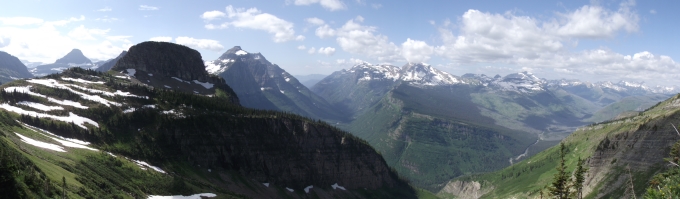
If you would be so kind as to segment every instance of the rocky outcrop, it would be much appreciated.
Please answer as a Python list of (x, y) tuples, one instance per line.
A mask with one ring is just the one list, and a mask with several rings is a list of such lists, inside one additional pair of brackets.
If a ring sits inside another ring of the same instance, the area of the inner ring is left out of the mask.
[(479, 198), (494, 188), (484, 187), (483, 190), (480, 183), (476, 181), (466, 182), (468, 181), (453, 181), (448, 183), (447, 183), (445, 187), (439, 192), (449, 194), (456, 196), (456, 198), (465, 199), (475, 199)]
[(17, 58), (5, 52), (0, 51), (0, 82), (5, 83), (12, 81), (19, 78), (30, 78), (34, 76), (28, 71), (26, 66)]
[(161, 74), (168, 77), (177, 77), (186, 80), (196, 80), (204, 82), (211, 80), (211, 78), (205, 69), (200, 52), (182, 45), (166, 42), (158, 42), (148, 41), (137, 44), (131, 47), (126, 55), (119, 59), (117, 63), (113, 66), (112, 70), (136, 69), (155, 74)]
[[(120, 57), (111, 70), (128, 73), (128, 75), (135, 77), (140, 83), (146, 84), (158, 88), (170, 88), (183, 92), (205, 94), (216, 94), (215, 88), (218, 88), (227, 94), (230, 102), (240, 104), (239, 99), (230, 86), (226, 84), (225, 80), (217, 76), (211, 75), (206, 72), (200, 53), (195, 50), (185, 46), (172, 43), (147, 41), (138, 44), (131, 47), (127, 53)], [(206, 83), (214, 85), (205, 87), (196, 82)], [(135, 72), (127, 71), (133, 68)], [(174, 86), (167, 86), (173, 82)], [(188, 83), (185, 85), (181, 82)]]

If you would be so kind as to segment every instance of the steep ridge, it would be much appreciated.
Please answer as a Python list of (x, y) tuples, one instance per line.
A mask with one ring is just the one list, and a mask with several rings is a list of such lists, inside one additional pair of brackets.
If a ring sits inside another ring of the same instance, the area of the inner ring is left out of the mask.
[(18, 58), (11, 55), (3, 51), (0, 51), (0, 82), (4, 84), (11, 81), (22, 78), (30, 78), (34, 76), (29, 72), (27, 68)]
[[(670, 148), (680, 137), (670, 124), (677, 124), (680, 119), (680, 96), (676, 95), (636, 115), (582, 127), (562, 141), (568, 148), (565, 158), (567, 167), (567, 173), (571, 173), (575, 167), (576, 161), (579, 157), (586, 159), (586, 166), (590, 168), (586, 175), (585, 186), (583, 194), (587, 198), (632, 198), (634, 192), (637, 198), (644, 194), (649, 182), (654, 174), (664, 170), (669, 166), (663, 159), (668, 156)], [(502, 170), (490, 173), (462, 177), (451, 181), (439, 194), (446, 197), (467, 198), (473, 197), (470, 193), (466, 193), (454, 188), (462, 184), (481, 183), (477, 190), (481, 198), (519, 198), (538, 197), (541, 191), (546, 192), (546, 187), (553, 179), (559, 156), (558, 147), (553, 147), (530, 158)]]
[(78, 49), (74, 49), (63, 57), (56, 60), (55, 63), (51, 64), (40, 65), (36, 67), (29, 70), (34, 76), (43, 76), (47, 75), (61, 72), (66, 69), (73, 67), (78, 67), (86, 69), (90, 69), (96, 67), (91, 60), (84, 56), (84, 54)]
[(124, 56), (127, 52), (128, 51), (123, 51), (122, 53), (115, 58), (107, 60), (96, 68), (95, 71), (105, 72), (110, 70), (117, 62), (118, 60)]
[[(117, 65), (107, 74), (75, 68), (40, 79), (16, 81), (1, 87), (0, 119), (19, 122), (2, 122), (1, 150), (16, 151), (22, 158), (31, 160), (27, 164), (37, 174), (27, 176), (52, 185), (61, 185), (61, 178), (65, 176), (67, 196), (96, 197), (113, 196), (142, 198), (148, 195), (189, 195), (199, 193), (212, 193), (224, 198), (237, 197), (268, 198), (415, 198), (415, 192), (391, 170), (380, 155), (364, 141), (325, 123), (286, 113), (243, 108), (224, 95), (207, 96), (184, 92), (176, 88), (170, 89), (156, 88), (137, 79), (139, 73), (176, 75), (173, 70), (165, 70), (156, 65)], [(143, 43), (135, 46), (118, 63), (151, 63), (140, 58), (155, 60), (153, 55), (141, 56), (137, 50)], [(27, 194), (37, 197), (54, 197), (62, 192), (45, 192), (28, 189)], [(174, 44), (152, 44), (159, 48), (187, 48)], [(180, 68), (170, 65), (183, 60), (165, 60), (163, 67)], [(116, 70), (124, 70), (132, 77), (121, 77)], [(200, 78), (199, 73), (182, 77)], [(186, 62), (182, 67), (191, 67)]]
[(234, 90), (241, 100), (243, 106), (251, 108), (270, 110), (279, 110), (298, 114), (309, 117), (333, 121), (345, 120), (345, 115), (339, 110), (332, 106), (321, 97), (311, 91), (294, 77), (277, 65), (270, 62), (260, 53), (249, 53), (237, 46), (226, 52), (216, 60), (210, 62), (206, 62), (206, 70), (225, 79)]
[(232, 103), (239, 104), (239, 100), (234, 92), (225, 82), (222, 78), (209, 74), (205, 71), (200, 53), (193, 49), (180, 45), (172, 43), (147, 41), (132, 46), (115, 64), (111, 69), (114, 71), (124, 73), (133, 78), (135, 82), (149, 85), (158, 88), (168, 88), (178, 90), (183, 92), (201, 94), (214, 94), (221, 92), (229, 96)]

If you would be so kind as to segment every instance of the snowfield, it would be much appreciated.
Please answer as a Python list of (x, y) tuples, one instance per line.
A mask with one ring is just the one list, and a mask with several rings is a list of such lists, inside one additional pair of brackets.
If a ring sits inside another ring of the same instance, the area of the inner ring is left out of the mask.
[(21, 142), (22, 141), (28, 144), (41, 148), (43, 148), (59, 152), (66, 152), (63, 148), (63, 147), (57, 145), (44, 142), (31, 139), (15, 132), (15, 134), (21, 138)]
[(36, 109), (44, 111), (59, 110), (64, 110), (64, 108), (59, 106), (48, 106), (43, 104), (32, 102), (24, 101), (20, 101), (22, 102), (17, 102), (17, 104), (28, 106)]
[(179, 195), (171, 196), (163, 196), (151, 195), (146, 199), (201, 199), (201, 197), (208, 197), (213, 198), (211, 197), (215, 197), (218, 195), (211, 193), (199, 193), (201, 194), (196, 194), (189, 196), (183, 196)]
[(0, 104), (0, 108), (4, 109), (8, 111), (13, 112), (20, 114), (28, 115), (34, 117), (45, 118), (49, 118), (61, 121), (68, 122), (66, 123), (72, 122), (82, 128), (87, 129), (83, 124), (88, 123), (97, 127), (99, 127), (98, 123), (90, 119), (83, 117), (77, 115), (70, 112), (68, 117), (64, 116), (57, 116), (34, 112), (36, 111), (27, 111), (22, 109), (18, 107), (13, 106), (6, 103), (2, 103), (4, 104)]

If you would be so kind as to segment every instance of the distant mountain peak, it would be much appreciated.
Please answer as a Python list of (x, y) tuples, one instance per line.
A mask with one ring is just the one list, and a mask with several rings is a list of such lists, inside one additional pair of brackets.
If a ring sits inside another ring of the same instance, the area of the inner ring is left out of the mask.
[(75, 66), (86, 65), (92, 65), (92, 64), (91, 60), (84, 56), (84, 55), (81, 50), (77, 49), (73, 49), (67, 54), (63, 57), (59, 59), (56, 60), (55, 63), (66, 64)]

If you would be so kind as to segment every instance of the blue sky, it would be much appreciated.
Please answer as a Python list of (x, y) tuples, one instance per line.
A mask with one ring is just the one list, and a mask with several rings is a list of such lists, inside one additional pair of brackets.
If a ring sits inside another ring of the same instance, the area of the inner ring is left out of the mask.
[(510, 1), (422, 1), (332, 0), (148, 1), (99, 0), (95, 1), (70, 0), (22, 0), (2, 3), (0, 7), (0, 49), (25, 60), (51, 63), (76, 47), (92, 60), (104, 60), (114, 57), (134, 44), (150, 40), (175, 42), (198, 50), (205, 60), (213, 60), (230, 48), (237, 45), (250, 52), (261, 52), (269, 60), (293, 74), (327, 74), (350, 67), (357, 62), (388, 63), (399, 66), (412, 62), (425, 62), (456, 75), (479, 73), (490, 75), (527, 71), (548, 79), (564, 78), (591, 81), (626, 81), (644, 82), (648, 85), (680, 85), (680, 70), (677, 32), (680, 25), (677, 9), (680, 3), (676, 1)]

